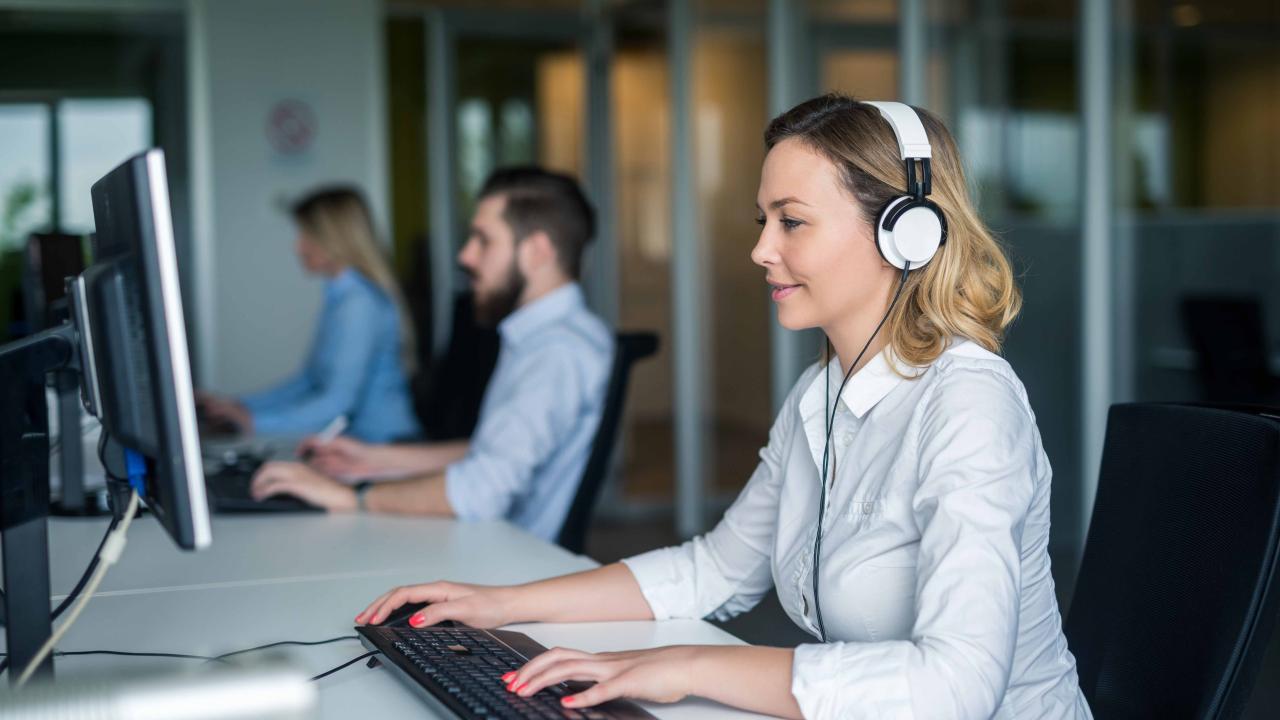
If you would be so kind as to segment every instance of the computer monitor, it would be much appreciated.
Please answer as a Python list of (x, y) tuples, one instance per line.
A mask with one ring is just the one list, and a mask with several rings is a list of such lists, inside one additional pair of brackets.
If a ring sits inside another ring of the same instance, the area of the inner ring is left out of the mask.
[[(163, 153), (153, 149), (128, 160), (93, 185), (92, 195), (97, 234), (94, 263), (71, 284), (71, 321), (0, 347), (0, 482), (0, 550), (3, 554), (3, 582), (7, 651), (14, 679), (51, 634), (47, 525), (49, 509), (48, 426), (44, 391), (47, 374), (70, 367), (80, 370), (87, 408), (101, 419), (105, 436), (142, 458), (145, 470), (136, 489), (179, 547), (196, 550), (210, 545), (211, 533), (199, 445)], [(52, 672), (51, 661), (40, 672)]]
[(63, 309), (66, 294), (66, 280), (80, 274), (85, 268), (84, 238), (79, 235), (60, 233), (34, 233), (29, 236), (24, 252), (22, 280), (23, 298), (27, 324), (32, 333), (55, 326), (67, 318)]
[[(32, 333), (56, 326), (68, 319), (69, 309), (66, 294), (66, 281), (81, 274), (85, 268), (85, 240), (84, 236), (62, 233), (32, 233), (28, 238), (23, 259), (22, 288), (28, 330)], [(80, 434), (82, 413), (79, 398), (79, 374), (70, 368), (52, 373), (51, 384), (57, 394), (58, 434), (58, 474), (60, 481), (56, 502), (60, 512), (68, 514), (85, 514), (91, 510), (90, 498), (85, 491), (85, 459)]]
[(109, 438), (146, 457), (148, 481), (143, 499), (180, 548), (197, 550), (210, 544), (211, 534), (197, 424), (163, 152), (155, 148), (130, 159), (93, 184), (91, 192), (96, 229), (94, 263), (82, 274), (90, 329), (88, 349), (95, 369), (97, 413)]

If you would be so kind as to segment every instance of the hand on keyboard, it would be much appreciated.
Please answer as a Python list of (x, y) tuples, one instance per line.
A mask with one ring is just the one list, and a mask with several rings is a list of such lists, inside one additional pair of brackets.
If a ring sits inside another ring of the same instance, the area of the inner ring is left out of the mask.
[(645, 650), (596, 654), (562, 648), (554, 648), (535, 657), (518, 670), (505, 674), (502, 678), (509, 690), (522, 697), (529, 697), (546, 688), (572, 681), (595, 681), (595, 685), (561, 699), (564, 706), (578, 709), (598, 705), (614, 699), (625, 698), (666, 703), (678, 702), (690, 693), (690, 678), (694, 676), (693, 662), (700, 650), (697, 646), (672, 646)]
[(431, 603), (410, 617), (408, 623), (413, 627), (424, 627), (438, 624), (446, 620), (452, 620), (474, 628), (493, 628), (508, 624), (513, 621), (506, 609), (509, 592), (507, 588), (447, 582), (434, 582), (425, 584), (397, 587), (380, 596), (355, 618), (357, 624), (381, 624), (396, 609), (407, 603)]

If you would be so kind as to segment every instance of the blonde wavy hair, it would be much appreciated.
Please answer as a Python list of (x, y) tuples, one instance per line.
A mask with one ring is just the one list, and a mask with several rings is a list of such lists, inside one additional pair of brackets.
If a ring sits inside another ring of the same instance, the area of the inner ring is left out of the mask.
[[(992, 352), (999, 352), (1004, 332), (1020, 311), (1022, 300), (1008, 258), (997, 239), (981, 220), (969, 195), (960, 156), (950, 133), (936, 115), (915, 107), (932, 147), (932, 191), (929, 197), (946, 216), (947, 241), (924, 268), (912, 271), (886, 324), (893, 357), (913, 367), (927, 367), (943, 353), (952, 337), (965, 337)], [(768, 150), (786, 139), (795, 138), (831, 161), (839, 171), (846, 190), (856, 200), (868, 225), (873, 228), (882, 207), (906, 191), (906, 171), (893, 130), (876, 108), (840, 94), (827, 94), (802, 103), (774, 119), (764, 133)]]
[(387, 260), (377, 242), (370, 212), (361, 194), (353, 188), (337, 186), (314, 190), (292, 204), (291, 211), (294, 219), (310, 240), (325, 250), (334, 260), (353, 268), (381, 289), (393, 303), (397, 311), (400, 339), (400, 359), (407, 376), (416, 371), (416, 338), (413, 325), (402, 292)]

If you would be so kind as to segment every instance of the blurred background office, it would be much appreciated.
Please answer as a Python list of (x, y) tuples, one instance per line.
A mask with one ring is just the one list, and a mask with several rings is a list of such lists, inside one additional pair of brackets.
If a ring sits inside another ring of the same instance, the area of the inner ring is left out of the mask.
[(0, 0), (0, 334), (23, 333), (18, 256), (30, 232), (91, 232), (88, 184), (132, 152), (156, 144), (167, 152), (194, 370), (199, 385), (232, 394), (259, 387), (293, 369), (307, 347), (321, 295), (291, 258), (292, 228), (277, 203), (319, 183), (345, 182), (364, 189), (414, 313), (425, 374), (445, 348), (455, 292), (465, 287), (454, 260), (480, 183), (496, 165), (535, 162), (580, 176), (599, 209), (601, 233), (588, 255), (583, 282), (593, 309), (621, 328), (654, 329), (662, 336), (661, 354), (635, 368), (613, 481), (607, 488), (589, 551), (603, 560), (705, 530), (746, 481), (782, 396), (817, 352), (817, 337), (780, 331), (749, 251), (756, 235), (754, 201), (768, 117), (827, 89), (924, 105), (945, 118), (958, 140), (985, 218), (1007, 243), (1024, 286), (1026, 309), (1008, 336), (1007, 356), (1025, 383), (1055, 472), (1051, 553), (1066, 602), (1093, 498), (1108, 405), (1124, 400), (1216, 400), (1274, 404), (1280, 353), (1280, 4), (1273, 0), (401, 0)]

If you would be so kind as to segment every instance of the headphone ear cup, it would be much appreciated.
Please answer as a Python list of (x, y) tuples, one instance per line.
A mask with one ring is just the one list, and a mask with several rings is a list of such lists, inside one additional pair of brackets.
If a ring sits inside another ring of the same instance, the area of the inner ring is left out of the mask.
[(933, 203), (910, 196), (901, 196), (888, 203), (877, 218), (876, 229), (877, 246), (882, 257), (891, 265), (903, 270), (909, 261), (912, 269), (918, 269), (929, 262), (945, 240), (945, 223), (941, 214)]

